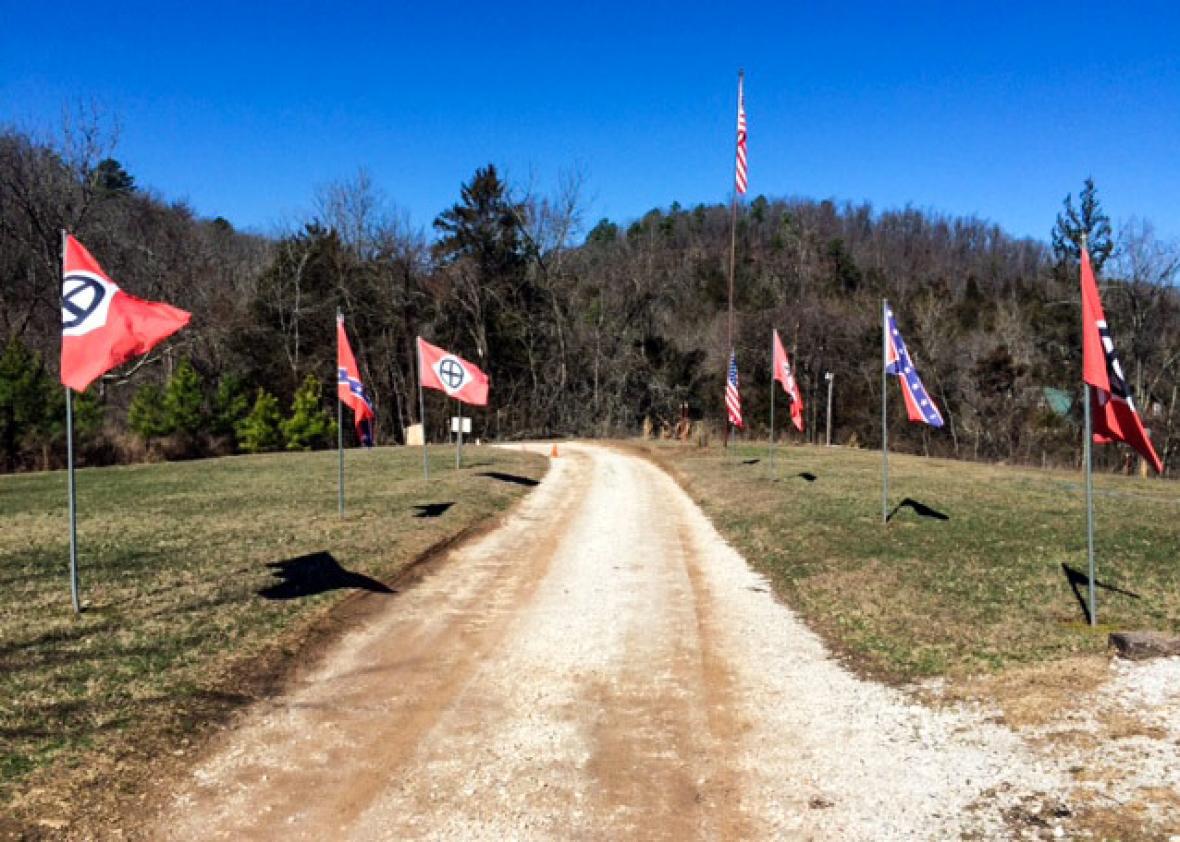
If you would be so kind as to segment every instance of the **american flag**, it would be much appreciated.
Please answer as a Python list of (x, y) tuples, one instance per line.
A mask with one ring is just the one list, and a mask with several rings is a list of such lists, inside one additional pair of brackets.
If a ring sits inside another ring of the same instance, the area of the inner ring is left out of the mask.
[(904, 342), (900, 335), (892, 309), (886, 303), (885, 308), (885, 326), (887, 341), (885, 369), (887, 373), (897, 375), (901, 386), (909, 420), (917, 422), (923, 422), (934, 427), (942, 427), (944, 422), (940, 412), (926, 391), (909, 355)]
[(739, 86), (737, 128), (736, 159), (736, 175), (735, 184), (737, 192), (744, 195), (747, 190), (747, 133), (746, 116), (744, 106), (743, 77), (739, 73)]
[(725, 394), (725, 402), (730, 423), (739, 428), (743, 427), (738, 380), (738, 372), (735, 353), (731, 351)]

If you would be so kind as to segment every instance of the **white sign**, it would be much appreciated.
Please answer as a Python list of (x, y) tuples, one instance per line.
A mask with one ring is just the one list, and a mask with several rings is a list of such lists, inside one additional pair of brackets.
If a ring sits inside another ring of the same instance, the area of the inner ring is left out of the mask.
[(460, 421), (462, 425), (461, 433), (470, 434), (472, 429), (470, 417), (451, 417), (451, 432), (456, 433), (460, 432)]

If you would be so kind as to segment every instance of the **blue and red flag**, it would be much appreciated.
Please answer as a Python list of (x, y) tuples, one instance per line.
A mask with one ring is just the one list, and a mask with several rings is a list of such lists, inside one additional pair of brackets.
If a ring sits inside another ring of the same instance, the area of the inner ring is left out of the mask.
[(891, 306), (885, 304), (886, 354), (885, 369), (888, 374), (898, 375), (909, 420), (916, 422), (923, 422), (934, 427), (942, 427), (944, 422), (942, 415), (925, 389), (899, 332)]
[(352, 409), (358, 438), (363, 446), (369, 447), (373, 446), (373, 429), (372, 425), (375, 415), (372, 404), (360, 378), (359, 370), (345, 331), (343, 315), (338, 315), (338, 399)]

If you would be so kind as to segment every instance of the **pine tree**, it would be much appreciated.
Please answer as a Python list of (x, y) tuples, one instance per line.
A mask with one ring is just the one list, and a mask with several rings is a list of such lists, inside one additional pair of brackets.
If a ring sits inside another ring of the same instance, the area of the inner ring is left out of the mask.
[(150, 446), (151, 439), (170, 434), (174, 429), (169, 425), (167, 414), (164, 408), (164, 393), (157, 384), (149, 383), (141, 387), (132, 399), (128, 412), (128, 424), (131, 430), (142, 438), (146, 445)]
[(47, 393), (51, 385), (39, 355), (31, 352), (15, 337), (9, 342), (0, 358), (0, 449), (3, 453), (4, 466), (9, 472), (15, 468), (22, 449), (22, 441), (45, 420)]
[(1058, 214), (1055, 225), (1051, 233), (1053, 250), (1059, 267), (1067, 262), (1077, 262), (1080, 258), (1081, 236), (1086, 235), (1088, 249), (1095, 272), (1100, 273), (1103, 265), (1113, 252), (1114, 246), (1110, 218), (1102, 211), (1093, 179), (1088, 177), (1079, 196), (1079, 208), (1074, 207), (1072, 194), (1067, 195), (1063, 203), (1063, 212)]
[(182, 359), (169, 380), (163, 398), (163, 407), (164, 421), (169, 433), (177, 433), (194, 438), (206, 428), (206, 416), (201, 378), (188, 359)]
[(283, 421), (281, 427), (288, 450), (309, 450), (326, 445), (336, 433), (336, 426), (323, 405), (321, 383), (315, 376), (309, 374), (294, 396), (291, 417)]
[(241, 378), (231, 373), (224, 375), (219, 379), (217, 389), (213, 397), (212, 416), (209, 427), (212, 434), (216, 436), (233, 436), (236, 426), (246, 416), (250, 409), (250, 401)]
[(283, 443), (281, 425), (283, 420), (279, 408), (278, 400), (263, 389), (259, 388), (253, 407), (250, 412), (237, 426), (235, 431), (240, 449), (248, 453), (268, 452), (280, 449)]

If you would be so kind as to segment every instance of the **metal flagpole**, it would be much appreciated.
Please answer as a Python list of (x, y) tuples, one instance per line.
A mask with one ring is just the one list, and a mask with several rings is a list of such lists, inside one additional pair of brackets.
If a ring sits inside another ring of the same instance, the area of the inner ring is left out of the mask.
[(462, 412), (462, 403), (456, 399), (458, 417), (458, 427), (456, 441), (456, 449), (455, 466), (457, 470), (461, 467), (462, 428), (462, 423), (463, 419)]
[(418, 372), (418, 384), (420, 407), (420, 420), (422, 429), (423, 465), (424, 479), (429, 479), (429, 475), (427, 446), (426, 423), (424, 405), (424, 392), (422, 384), (422, 368), (421, 347), (420, 343), (417, 344)]
[(882, 438), (882, 469), (883, 473), (882, 494), (882, 511), (883, 523), (888, 523), (888, 459), (887, 436), (887, 383), (888, 341), (887, 300), (882, 298), (882, 339)]
[(1092, 446), (1091, 387), (1087, 382), (1084, 386), (1084, 438), (1085, 488), (1087, 516), (1088, 587), (1089, 616), (1090, 626), (1097, 625), (1096, 608), (1095, 558), (1094, 551), (1092, 467)]
[[(344, 514), (344, 467), (342, 423), (343, 415), (342, 411), (343, 403), (339, 393), (339, 355), (338, 355), (337, 378), (338, 385), (337, 392), (337, 416), (338, 438), (338, 513), (342, 518)], [(338, 306), (337, 313), (337, 324), (339, 325), (343, 313)]]
[(66, 386), (67, 442), (68, 476), (69, 514), (70, 530), (70, 568), (72, 605), (76, 614), (81, 614), (79, 577), (77, 559), (76, 508), (76, 491), (73, 434), (72, 390)]
[[(69, 550), (72, 607), (76, 615), (81, 613), (79, 576), (77, 558), (76, 505), (76, 487), (73, 433), (72, 389), (66, 385), (67, 454), (68, 482)], [(67, 240), (67, 233), (64, 227), (61, 231), (62, 247), (62, 276), (64, 281)]]
[[(1091, 385), (1083, 380), (1085, 489), (1087, 516), (1088, 595), (1089, 621), (1091, 626), (1097, 625), (1096, 606), (1096, 569), (1094, 550), (1093, 511), (1092, 458), (1092, 428)], [(1081, 233), (1080, 248), (1083, 252), (1087, 247), (1087, 234)]]
[(770, 382), (770, 422), (769, 453), (768, 458), (770, 471), (773, 478), (774, 435), (775, 435), (774, 413), (775, 405), (775, 385), (774, 354), (775, 350), (774, 343), (774, 333), (772, 329), (771, 355), (772, 367), (772, 376)]

